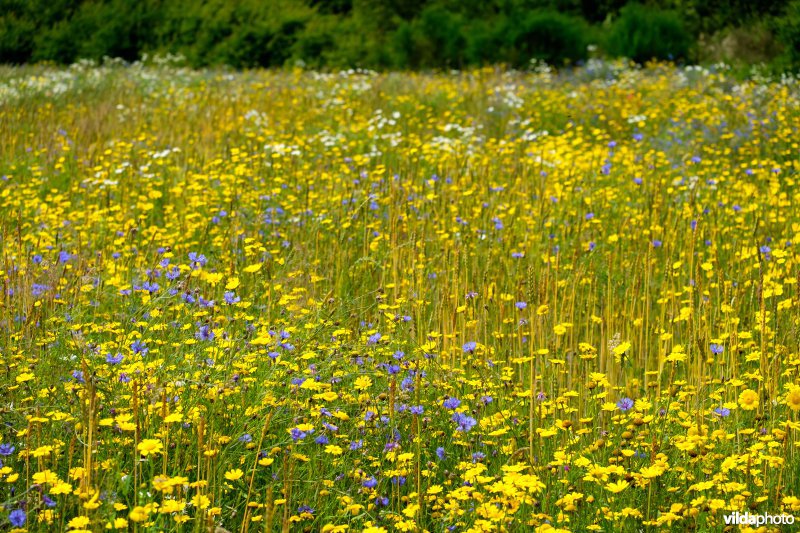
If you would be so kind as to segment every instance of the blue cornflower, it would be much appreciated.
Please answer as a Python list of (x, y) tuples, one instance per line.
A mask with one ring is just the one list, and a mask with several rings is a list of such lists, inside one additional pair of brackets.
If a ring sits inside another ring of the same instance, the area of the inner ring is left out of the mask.
[(631, 399), (626, 397), (619, 400), (616, 405), (619, 409), (624, 412), (630, 410), (634, 405), (634, 401)]
[(452, 419), (458, 426), (457, 430), (465, 433), (470, 431), (477, 423), (475, 419), (469, 416), (462, 413), (457, 412), (453, 415)]
[(303, 431), (298, 428), (293, 428), (290, 430), (290, 434), (291, 438), (295, 441), (298, 441), (304, 439), (307, 435), (307, 433)]
[(448, 409), (454, 410), (454, 409), (458, 408), (461, 403), (460, 400), (454, 397), (446, 398), (443, 402), (443, 406)]
[(207, 258), (202, 254), (198, 254), (195, 252), (189, 252), (188, 256), (190, 263), (192, 269), (203, 268), (207, 263)]
[(207, 325), (202, 325), (199, 329), (195, 334), (195, 338), (199, 340), (207, 341), (211, 341), (215, 338), (215, 334), (211, 328)]
[(145, 343), (138, 339), (131, 343), (131, 348), (134, 353), (144, 356), (148, 353), (149, 350)]
[(233, 291), (226, 291), (224, 294), (224, 300), (226, 304), (231, 305), (235, 304), (241, 301), (241, 298), (236, 295)]
[(25, 523), (27, 518), (25, 510), (20, 509), (16, 509), (9, 514), (9, 520), (12, 525), (13, 526), (18, 528), (22, 527)]

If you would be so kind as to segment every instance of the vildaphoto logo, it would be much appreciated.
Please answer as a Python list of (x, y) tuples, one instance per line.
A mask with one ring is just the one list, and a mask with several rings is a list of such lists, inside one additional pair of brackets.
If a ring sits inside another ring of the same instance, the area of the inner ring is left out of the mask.
[(770, 525), (790, 525), (795, 523), (795, 518), (793, 515), (781, 514), (774, 515), (766, 514), (752, 514), (748, 512), (743, 513), (737, 512), (724, 515), (724, 521), (726, 525), (753, 525), (757, 526)]

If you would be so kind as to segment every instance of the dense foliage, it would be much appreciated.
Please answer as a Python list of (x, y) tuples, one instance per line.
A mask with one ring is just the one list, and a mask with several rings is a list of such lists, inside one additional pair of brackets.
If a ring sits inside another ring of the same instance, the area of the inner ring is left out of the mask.
[[(134, 60), (147, 53), (182, 53), (193, 66), (226, 64), (238, 68), (302, 63), (314, 67), (423, 68), (458, 68), (495, 63), (522, 65), (535, 58), (558, 65), (578, 63), (587, 57), (587, 45), (596, 45), (600, 53), (633, 58), (640, 62), (655, 59), (699, 61), (750, 59), (750, 49), (758, 48), (755, 58), (772, 60), (783, 68), (800, 66), (797, 52), (800, 0), (746, 1), (657, 0), (640, 5), (618, 0), (591, 2), (576, 0), (283, 0), (145, 0), (133, 2), (126, 0), (0, 0), (0, 63), (21, 63), (46, 60), (67, 64), (82, 58), (99, 59), (105, 56)], [(761, 29), (765, 38), (740, 45), (741, 54), (730, 43), (753, 27)]]

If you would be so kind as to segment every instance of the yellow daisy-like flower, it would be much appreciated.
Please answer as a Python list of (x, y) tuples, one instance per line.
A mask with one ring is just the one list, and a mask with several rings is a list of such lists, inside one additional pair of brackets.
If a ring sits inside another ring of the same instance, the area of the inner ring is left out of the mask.
[(325, 447), (325, 452), (332, 455), (341, 455), (343, 451), (341, 447), (334, 445), (329, 445)]
[(225, 479), (226, 479), (230, 481), (234, 481), (239, 479), (243, 476), (244, 472), (240, 469), (237, 468), (226, 472), (224, 475)]
[(616, 494), (621, 492), (630, 486), (630, 483), (624, 480), (618, 482), (614, 482), (607, 484), (605, 488), (611, 492)]
[(360, 376), (355, 380), (354, 387), (355, 389), (360, 391), (368, 389), (372, 386), (372, 380), (367, 376)]
[(83, 529), (90, 524), (91, 520), (88, 516), (78, 516), (71, 519), (67, 524), (70, 529)]
[(157, 439), (145, 439), (138, 444), (137, 449), (142, 456), (147, 456), (153, 454), (157, 454), (161, 452), (163, 445), (161, 441)]
[(800, 387), (793, 387), (787, 394), (785, 400), (786, 405), (794, 412), (800, 411)]
[(757, 408), (759, 404), (759, 401), (757, 392), (751, 389), (746, 389), (741, 392), (738, 398), (738, 402), (740, 406), (743, 410), (753, 410)]
[(136, 506), (130, 511), (129, 516), (130, 520), (137, 522), (142, 522), (148, 519), (149, 515), (149, 511), (147, 508), (140, 506)]

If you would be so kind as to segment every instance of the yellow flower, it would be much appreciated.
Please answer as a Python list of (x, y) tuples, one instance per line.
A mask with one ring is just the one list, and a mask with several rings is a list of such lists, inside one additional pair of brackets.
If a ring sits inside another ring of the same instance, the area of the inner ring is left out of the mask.
[(36, 484), (51, 484), (58, 483), (59, 479), (57, 475), (50, 470), (46, 470), (44, 471), (35, 473), (33, 476), (33, 482)]
[(325, 449), (325, 452), (332, 455), (337, 455), (337, 456), (342, 454), (342, 448), (336, 445), (327, 445)]
[(359, 376), (355, 381), (354, 388), (359, 391), (365, 390), (369, 389), (372, 385), (372, 380), (367, 376)]
[(605, 488), (611, 492), (616, 494), (621, 492), (630, 486), (630, 483), (624, 480), (618, 482), (614, 482), (607, 484)]
[(200, 494), (196, 494), (192, 499), (192, 504), (196, 507), (200, 509), (206, 509), (210, 504), (210, 500), (207, 496)]
[(135, 506), (129, 514), (129, 518), (135, 522), (141, 522), (147, 520), (149, 516), (149, 510), (145, 507), (139, 506)]
[(89, 517), (85, 516), (77, 516), (70, 520), (67, 525), (71, 529), (83, 529), (90, 524), (91, 521)]
[(332, 391), (327, 391), (327, 392), (319, 394), (314, 395), (314, 399), (323, 400), (328, 402), (332, 402), (338, 398), (338, 394)]
[(614, 356), (617, 361), (620, 361), (622, 357), (631, 347), (631, 343), (626, 341), (621, 343), (612, 350)]
[(237, 469), (232, 470), (228, 471), (224, 474), (225, 479), (229, 480), (230, 481), (234, 481), (240, 479), (243, 475), (244, 474), (242, 470), (237, 468)]
[(753, 410), (757, 408), (759, 404), (759, 401), (757, 392), (751, 389), (746, 389), (741, 392), (738, 398), (738, 402), (740, 406), (743, 410)]
[(429, 487), (427, 491), (427, 494), (432, 495), (438, 494), (442, 492), (442, 486), (438, 485), (434, 485), (430, 487)]
[(151, 454), (157, 454), (161, 452), (163, 445), (161, 441), (157, 439), (145, 439), (138, 444), (137, 448), (140, 454), (145, 457)]
[(159, 511), (159, 513), (165, 514), (177, 512), (181, 512), (185, 507), (185, 503), (172, 499), (165, 499)]
[(30, 373), (22, 373), (16, 377), (16, 381), (19, 383), (23, 383), (34, 379), (35, 378), (34, 374)]
[(321, 528), (321, 533), (345, 533), (349, 529), (349, 525), (341, 525), (327, 524)]
[(263, 267), (263, 263), (254, 263), (244, 268), (243, 271), (247, 273), (254, 273), (258, 271)]
[(164, 418), (164, 423), (170, 424), (169, 423), (181, 422), (183, 419), (183, 415), (180, 413), (173, 413)]
[(800, 387), (793, 387), (787, 394), (785, 400), (786, 405), (793, 411), (800, 411)]

